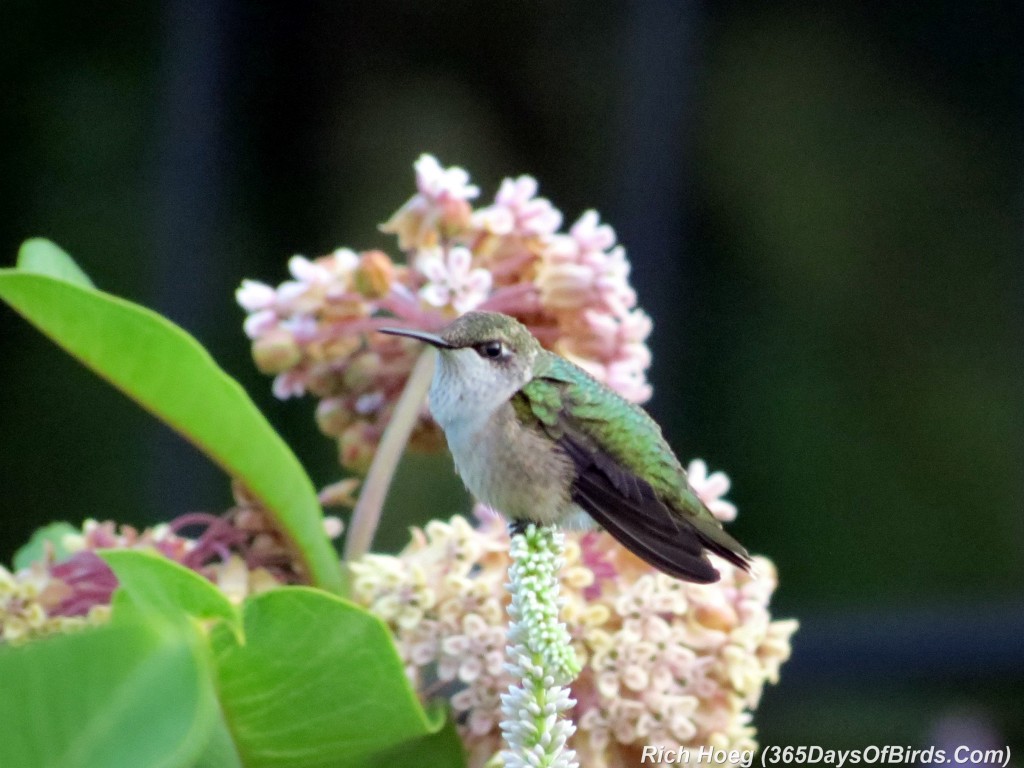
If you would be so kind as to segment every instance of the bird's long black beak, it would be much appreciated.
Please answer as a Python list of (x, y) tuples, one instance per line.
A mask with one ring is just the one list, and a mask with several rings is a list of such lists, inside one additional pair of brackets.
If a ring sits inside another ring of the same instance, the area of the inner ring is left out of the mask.
[(414, 329), (386, 328), (379, 328), (379, 332), (391, 335), (404, 336), (422, 341), (438, 348), (453, 349), (453, 346), (438, 335)]

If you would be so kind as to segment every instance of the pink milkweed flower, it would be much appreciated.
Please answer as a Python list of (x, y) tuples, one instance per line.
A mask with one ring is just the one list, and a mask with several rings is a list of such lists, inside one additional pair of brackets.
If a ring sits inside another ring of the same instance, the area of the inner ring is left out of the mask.
[(716, 518), (723, 522), (731, 522), (736, 519), (737, 511), (736, 506), (723, 498), (728, 492), (731, 486), (731, 482), (727, 474), (722, 471), (717, 471), (709, 475), (706, 462), (700, 458), (691, 460), (687, 468), (688, 482), (693, 489)]
[(562, 224), (562, 214), (545, 198), (536, 197), (538, 182), (531, 176), (523, 175), (515, 179), (504, 179), (492, 205), (475, 211), (472, 220), (473, 225), (498, 236), (514, 234), (522, 236), (537, 236), (554, 234)]
[(451, 307), (460, 315), (480, 306), (487, 299), (492, 283), (492, 276), (486, 269), (472, 267), (472, 254), (466, 247), (455, 246), (446, 250), (438, 248), (426, 252), (421, 251), (416, 260), (417, 268), (429, 281), (420, 289), (419, 294), (429, 305), (440, 308)]
[(471, 214), (471, 208), (468, 201), (477, 197), (480, 189), (469, 183), (469, 175), (464, 169), (457, 167), (443, 168), (433, 155), (423, 154), (415, 163), (417, 193), (386, 222), (380, 226), (381, 231), (396, 234), (399, 239), (399, 247), (403, 250), (436, 246), (443, 234), (456, 231), (468, 224)]
[[(628, 282), (629, 263), (611, 228), (592, 211), (585, 212), (567, 233), (559, 232), (563, 215), (547, 200), (537, 196), (538, 182), (531, 176), (504, 179), (492, 203), (474, 210), (470, 203), (480, 193), (463, 168), (442, 166), (433, 156), (423, 154), (415, 164), (416, 192), (380, 229), (397, 235), (405, 265), (377, 249), (360, 253), (344, 248), (316, 258), (293, 256), (287, 264), (291, 277), (276, 288), (245, 280), (235, 296), (248, 314), (243, 326), (253, 345), (253, 356), (261, 371), (274, 376), (273, 391), (281, 399), (309, 393), (328, 403), (317, 410), (320, 429), (338, 441), (340, 462), (351, 469), (366, 469), (420, 350), (416, 344), (375, 333), (383, 325), (396, 325), (435, 332), (455, 315), (474, 309), (503, 312), (523, 321), (545, 346), (569, 357), (629, 400), (642, 403), (652, 395), (646, 375), (651, 360), (645, 341), (651, 330), (650, 318), (636, 307), (636, 296)], [(411, 445), (431, 449), (444, 445), (439, 430), (425, 410), (413, 429)]]

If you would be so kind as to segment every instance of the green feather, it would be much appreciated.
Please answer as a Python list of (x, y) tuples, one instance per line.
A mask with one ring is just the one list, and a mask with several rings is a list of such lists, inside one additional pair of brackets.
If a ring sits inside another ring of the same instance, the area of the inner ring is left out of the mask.
[(640, 407), (627, 401), (574, 364), (552, 353), (543, 353), (544, 360), (537, 360), (534, 378), (521, 389), (534, 414), (555, 440), (567, 432), (589, 444), (600, 448), (627, 470), (646, 480), (663, 499), (672, 502), (688, 502), (680, 492), (687, 487), (685, 472), (665, 440), (658, 424)]
[(629, 472), (646, 481), (669, 508), (683, 515), (709, 538), (732, 550), (746, 552), (722, 527), (687, 483), (685, 471), (663, 436), (660, 426), (639, 406), (627, 401), (574, 364), (556, 354), (544, 351), (536, 362), (533, 379), (522, 388), (517, 411), (529, 412), (552, 439), (557, 440), (567, 433), (584, 444), (603, 451)]

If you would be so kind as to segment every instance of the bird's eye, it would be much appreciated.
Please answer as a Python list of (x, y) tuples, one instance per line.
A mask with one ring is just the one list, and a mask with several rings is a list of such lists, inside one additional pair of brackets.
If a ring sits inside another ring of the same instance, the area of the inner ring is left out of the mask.
[(497, 359), (502, 357), (507, 353), (504, 344), (499, 341), (488, 341), (477, 346), (476, 350), (481, 357), (493, 359)]

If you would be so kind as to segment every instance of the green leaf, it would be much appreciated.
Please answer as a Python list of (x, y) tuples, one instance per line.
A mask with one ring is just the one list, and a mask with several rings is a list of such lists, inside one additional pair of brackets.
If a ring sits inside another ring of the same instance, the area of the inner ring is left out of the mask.
[(48, 239), (34, 238), (24, 242), (19, 250), (17, 265), (18, 271), (50, 276), (83, 287), (94, 288), (94, 283), (69, 255)]
[(245, 768), (297, 768), (327, 766), (345, 767), (381, 765), (376, 753), (397, 748), (409, 741), (419, 739), (416, 765), (463, 766), (461, 747), (453, 752), (449, 735), (429, 738), (441, 730), (444, 718), (427, 716), (410, 686), (387, 629), (376, 617), (332, 595), (308, 588), (291, 587), (273, 590), (248, 599), (243, 610), (244, 644), (223, 626), (215, 627), (211, 635), (218, 671), (221, 702)]
[(14, 570), (19, 570), (43, 559), (45, 555), (47, 543), (51, 544), (58, 563), (70, 554), (63, 545), (64, 537), (70, 534), (75, 535), (81, 535), (81, 530), (66, 522), (54, 522), (40, 528), (35, 531), (27, 543), (17, 550), (13, 559)]
[(120, 588), (128, 595), (138, 612), (169, 618), (179, 614), (205, 619), (222, 619), (240, 630), (240, 615), (225, 594), (201, 575), (159, 554), (138, 550), (104, 550), (99, 554), (117, 576)]
[(190, 768), (244, 768), (243, 764), (232, 739), (233, 738), (221, 713), (221, 717), (214, 722), (209, 739), (202, 753)]
[(418, 739), (404, 742), (394, 748), (383, 751), (374, 755), (368, 766), (407, 765), (419, 768), (462, 768), (465, 764), (465, 748), (453, 721), (449, 718), (445, 720), (443, 727), (437, 732)]
[(342, 583), (338, 557), (322, 529), (322, 514), (314, 487), (295, 456), (235, 380), (226, 374), (192, 336), (152, 311), (82, 284), (77, 267), (55, 246), (43, 240), (31, 240), (22, 247), (18, 270), (0, 269), (0, 297), (64, 349), (186, 437), (257, 496), (274, 515), (281, 529), (292, 540), (315, 585), (338, 591)]
[[(283, 587), (246, 599), (241, 633), (233, 610), (208, 592), (215, 589), (175, 563), (145, 552), (111, 551), (103, 554), (123, 583), (118, 595), (128, 610), (119, 617), (118, 600), (110, 626), (38, 640), (16, 648), (0, 647), (0, 717), (6, 737), (0, 740), (0, 764), (30, 768), (103, 766), (219, 768), (375, 768), (380, 765), (405, 764), (434, 768), (462, 768), (465, 764), (462, 742), (441, 707), (426, 713), (412, 691), (385, 624), (366, 612), (324, 591), (303, 587)], [(229, 619), (200, 634), (193, 623), (173, 620), (187, 615)]]
[(19, 647), (0, 648), (0, 678), (3, 682), (0, 713), (4, 736), (0, 741), (0, 765), (24, 768), (170, 768), (190, 766), (210, 741), (210, 726), (217, 714), (207, 654), (200, 647), (194, 633), (157, 633), (143, 626), (112, 626), (39, 640)]

